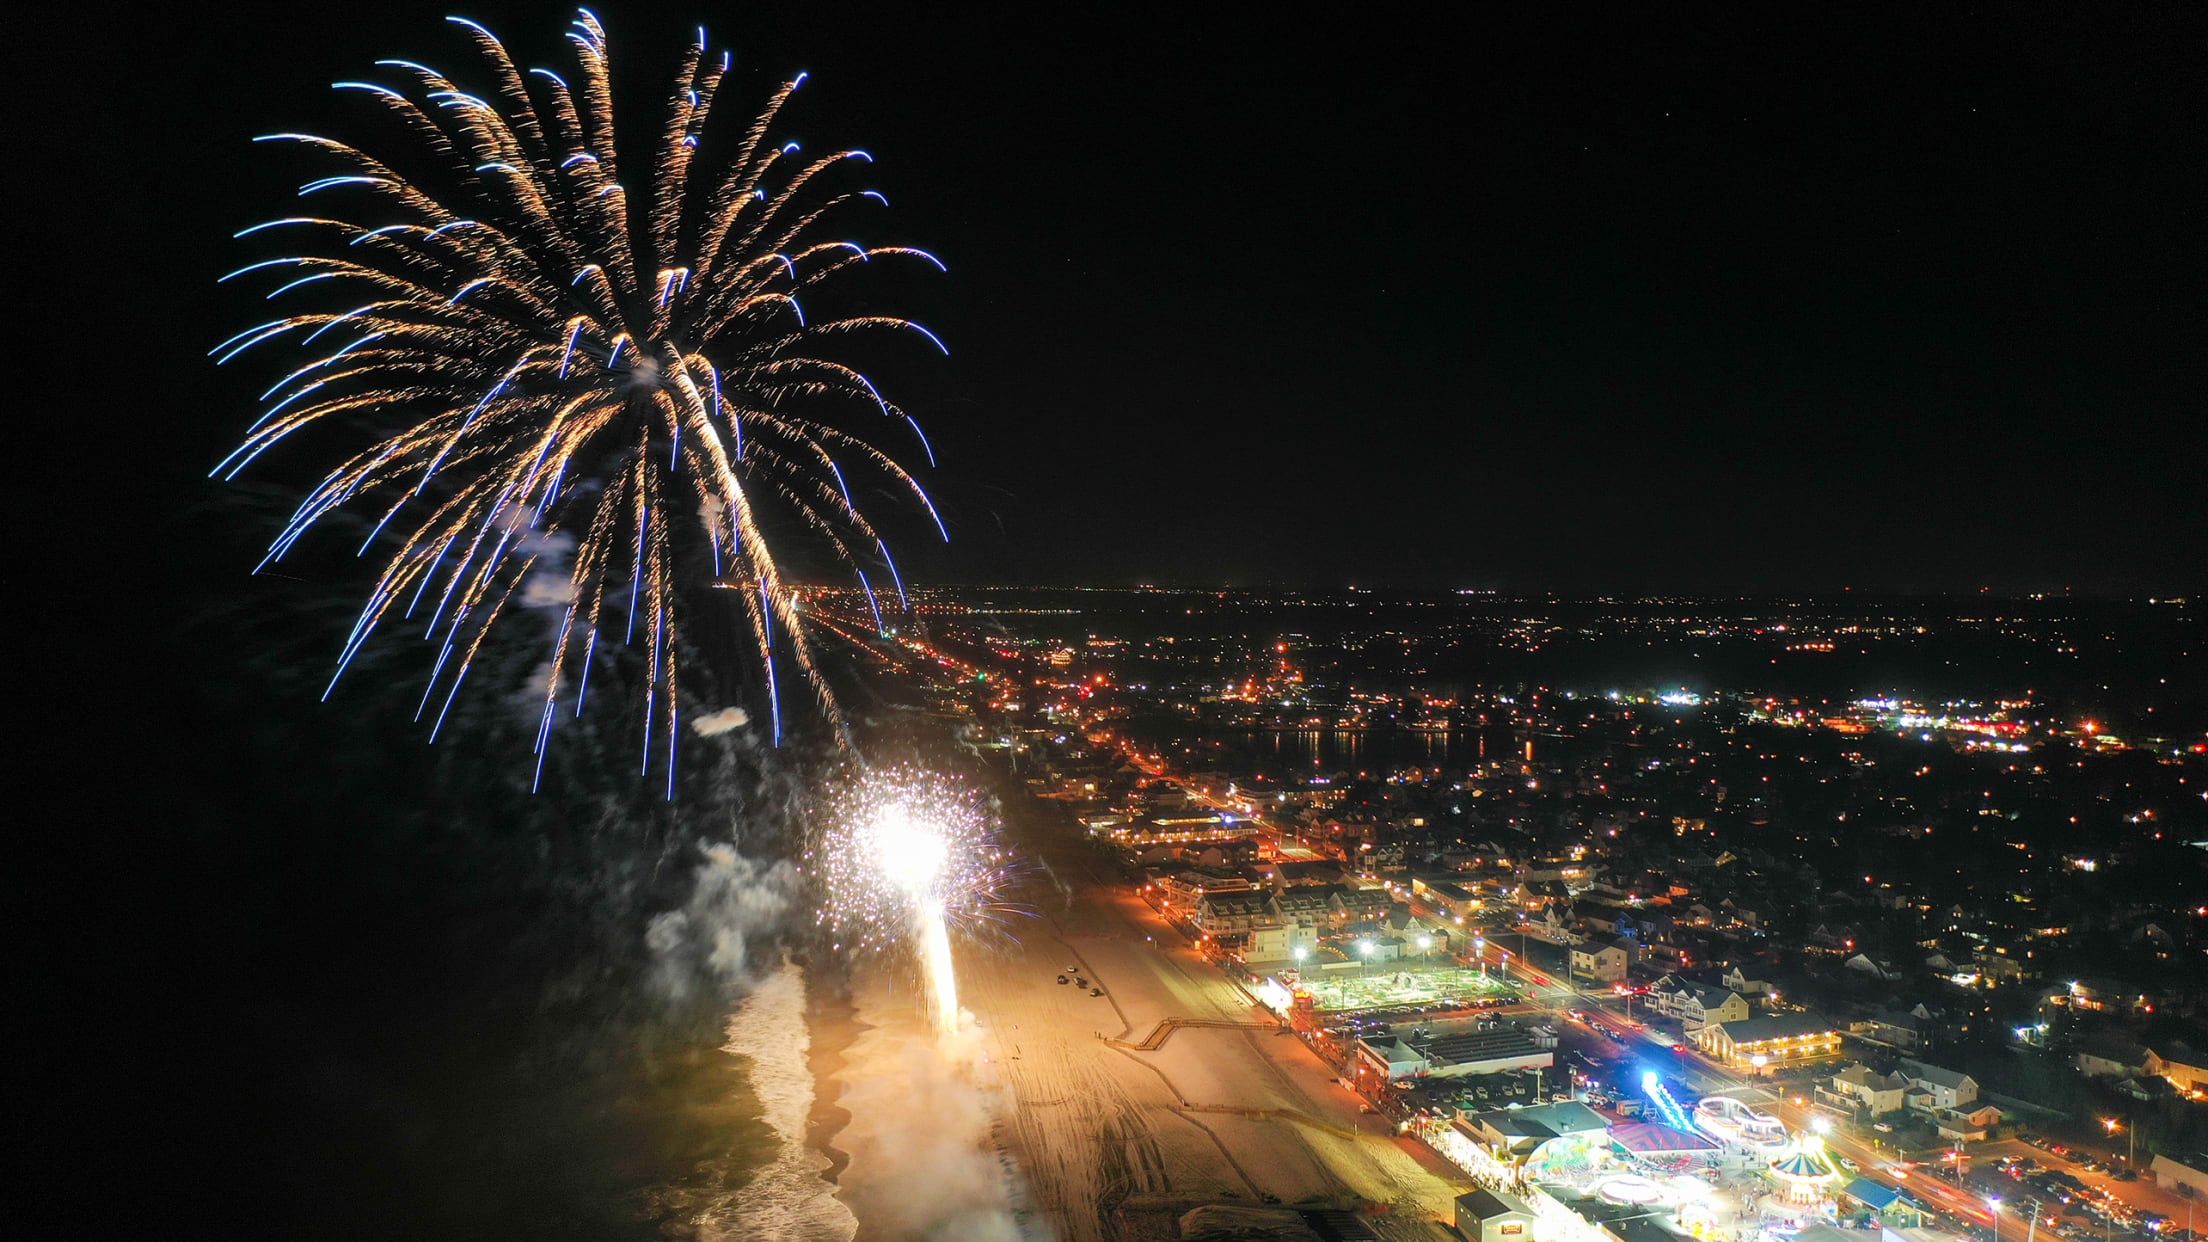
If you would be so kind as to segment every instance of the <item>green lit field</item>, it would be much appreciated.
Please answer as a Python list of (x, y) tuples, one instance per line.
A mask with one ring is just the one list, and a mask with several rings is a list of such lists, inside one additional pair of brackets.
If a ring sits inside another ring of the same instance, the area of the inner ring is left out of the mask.
[(1460, 1000), (1490, 997), (1516, 998), (1517, 989), (1496, 976), (1484, 975), (1474, 968), (1446, 967), (1426, 970), (1373, 967), (1368, 977), (1350, 970), (1326, 977), (1317, 977), (1317, 972), (1306, 972), (1302, 987), (1312, 995), (1314, 1007), (1321, 1011), (1370, 1009), (1406, 1005), (1427, 1005), (1446, 998)]

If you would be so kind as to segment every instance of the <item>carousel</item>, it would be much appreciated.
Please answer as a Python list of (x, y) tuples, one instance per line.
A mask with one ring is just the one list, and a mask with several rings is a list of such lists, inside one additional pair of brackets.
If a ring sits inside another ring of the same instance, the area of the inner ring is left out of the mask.
[(1815, 1134), (1800, 1135), (1789, 1152), (1765, 1171), (1777, 1184), (1785, 1205), (1797, 1212), (1830, 1206), (1834, 1189), (1843, 1179), (1842, 1173), (1825, 1151), (1823, 1139)]

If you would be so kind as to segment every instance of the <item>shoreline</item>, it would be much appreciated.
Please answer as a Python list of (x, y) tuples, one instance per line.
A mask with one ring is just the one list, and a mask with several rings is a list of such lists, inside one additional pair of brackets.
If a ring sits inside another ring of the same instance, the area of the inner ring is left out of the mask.
[(846, 1053), (867, 1027), (858, 1017), (856, 1005), (844, 987), (816, 986), (803, 1018), (809, 1030), (808, 1067), (814, 1082), (813, 1100), (807, 1116), (805, 1144), (822, 1155), (830, 1164), (819, 1174), (823, 1181), (840, 1192), (840, 1177), (851, 1164), (851, 1155), (834, 1143), (854, 1118), (852, 1112), (840, 1103), (843, 1091), (841, 1073), (848, 1064)]

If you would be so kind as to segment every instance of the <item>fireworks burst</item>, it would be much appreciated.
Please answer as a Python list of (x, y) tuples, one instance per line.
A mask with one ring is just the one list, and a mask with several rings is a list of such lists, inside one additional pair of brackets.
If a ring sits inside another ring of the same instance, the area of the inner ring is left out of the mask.
[(1013, 875), (1006, 855), (997, 845), (986, 808), (975, 790), (950, 778), (913, 767), (895, 766), (848, 774), (821, 803), (826, 825), (812, 858), (813, 870), (825, 880), (827, 900), (818, 917), (842, 945), (880, 953), (910, 940), (913, 912), (931, 906), (941, 909), (946, 924), (968, 935), (985, 937), (999, 931), (1012, 907), (1000, 897)]
[(958, 1031), (960, 1013), (950, 937), (954, 925), (971, 930), (990, 925), (998, 909), (997, 892), (1007, 873), (1002, 856), (993, 846), (986, 815), (971, 791), (941, 776), (910, 768), (895, 768), (861, 775), (828, 800), (830, 827), (814, 860), (828, 887), (828, 902), (820, 915), (846, 942), (879, 951), (904, 941), (911, 945), (928, 1000), (931, 1024), (940, 1038)]
[(645, 772), (663, 757), (672, 786), (678, 728), (677, 651), (687, 613), (715, 599), (741, 613), (777, 742), (784, 726), (776, 659), (792, 664), (841, 728), (799, 605), (761, 529), (771, 513), (833, 551), (872, 602), (871, 567), (904, 592), (886, 541), (854, 503), (845, 467), (871, 469), (913, 497), (948, 537), (921, 485), (896, 459), (831, 420), (853, 408), (890, 421), (933, 461), (923, 432), (859, 371), (815, 352), (828, 337), (876, 328), (942, 343), (920, 325), (889, 316), (807, 318), (799, 295), (878, 258), (943, 265), (922, 250), (827, 239), (830, 224), (887, 201), (871, 189), (824, 190), (863, 150), (809, 156), (767, 134), (805, 74), (783, 83), (734, 143), (709, 162), (699, 146), (730, 59), (710, 56), (702, 28), (687, 49), (638, 194), (625, 187), (616, 163), (606, 32), (587, 10), (568, 33), (580, 63), (576, 85), (544, 68), (522, 73), (489, 30), (457, 17), (485, 59), (496, 88), (479, 97), (413, 61), (381, 61), (400, 85), (340, 82), (394, 117), (434, 176), (418, 181), (348, 143), (306, 134), (269, 134), (259, 141), (305, 144), (337, 165), (299, 193), (358, 203), (357, 216), (290, 216), (241, 231), (307, 234), (317, 248), (248, 265), (222, 278), (274, 278), (273, 297), (347, 290), (335, 310), (290, 315), (246, 330), (211, 351), (223, 362), (272, 340), (327, 349), (267, 389), (268, 408), (216, 473), (231, 477), (294, 432), (343, 417), (387, 429), (321, 479), (276, 537), (263, 566), (284, 556), (319, 519), (357, 502), (375, 522), (361, 555), (390, 528), (396, 544), (340, 653), (332, 688), (381, 622), (427, 612), (426, 636), (439, 647), (416, 717), (438, 701), (432, 740), (485, 638), (514, 599), (558, 612), (536, 738), (539, 772), (561, 704), (581, 712), (591, 669), (614, 643), (641, 648)]

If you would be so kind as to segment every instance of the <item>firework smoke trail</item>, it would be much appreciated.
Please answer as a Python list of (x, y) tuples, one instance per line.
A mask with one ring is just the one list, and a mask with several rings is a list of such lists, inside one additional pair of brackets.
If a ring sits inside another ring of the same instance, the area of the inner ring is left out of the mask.
[(939, 1036), (955, 1035), (961, 1018), (950, 938), (954, 926), (973, 934), (993, 925), (1002, 907), (996, 897), (1008, 874), (1002, 854), (994, 848), (987, 818), (970, 791), (946, 778), (914, 768), (896, 767), (858, 773), (826, 798), (829, 827), (814, 857), (829, 892), (820, 917), (839, 938), (838, 945), (881, 953), (907, 947), (917, 957), (932, 1025)]
[(361, 555), (382, 538), (397, 542), (337, 658), (340, 677), (382, 623), (429, 605), (426, 637), (439, 648), (421, 700), (450, 699), (536, 558), (527, 550), (562, 532), (576, 540), (544, 686), (538, 754), (550, 745), (561, 699), (622, 636), (643, 667), (643, 767), (672, 763), (680, 721), (676, 654), (699, 587), (730, 588), (713, 600), (742, 614), (751, 662), (779, 727), (776, 659), (793, 663), (841, 731), (793, 589), (762, 532), (770, 518), (804, 531), (853, 572), (892, 567), (882, 534), (853, 504), (846, 468), (874, 469), (945, 528), (917, 479), (884, 450), (837, 424), (846, 410), (883, 420), (933, 461), (923, 432), (861, 373), (816, 351), (830, 337), (882, 328), (944, 347), (926, 328), (895, 316), (808, 317), (800, 296), (878, 257), (943, 265), (910, 246), (866, 247), (825, 230), (887, 200), (872, 190), (838, 187), (843, 172), (873, 157), (855, 148), (811, 157), (767, 134), (805, 74), (780, 85), (745, 130), (710, 140), (705, 123), (731, 63), (711, 54), (702, 28), (686, 48), (655, 147), (622, 178), (617, 160), (606, 32), (586, 9), (568, 34), (579, 63), (575, 82), (544, 68), (523, 72), (484, 26), (454, 17), (485, 62), (493, 88), (476, 95), (414, 61), (378, 61), (395, 85), (348, 80), (335, 86), (389, 115), (403, 136), (391, 161), (330, 137), (281, 132), (256, 140), (303, 146), (336, 167), (299, 193), (347, 205), (250, 226), (239, 237), (306, 235), (312, 248), (245, 265), (224, 277), (275, 282), (270, 298), (325, 295), (337, 309), (291, 314), (240, 332), (211, 351), (223, 363), (268, 341), (297, 341), (312, 358), (266, 390), (267, 408), (216, 473), (231, 479), (271, 448), (310, 426), (359, 420), (385, 429), (320, 480), (275, 538), (263, 566), (283, 558), (319, 520), (356, 501), (375, 522)]
[(930, 899), (918, 913), (920, 951), (933, 1004), (931, 1012), (938, 1037), (955, 1034), (958, 1028), (960, 1009), (957, 993), (956, 978), (944, 910), (940, 903)]

